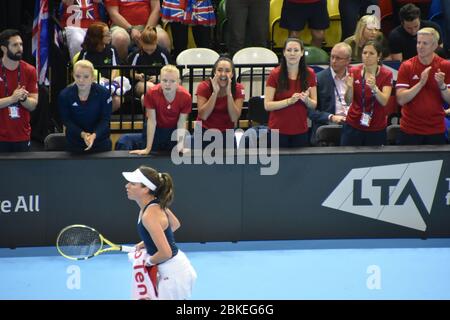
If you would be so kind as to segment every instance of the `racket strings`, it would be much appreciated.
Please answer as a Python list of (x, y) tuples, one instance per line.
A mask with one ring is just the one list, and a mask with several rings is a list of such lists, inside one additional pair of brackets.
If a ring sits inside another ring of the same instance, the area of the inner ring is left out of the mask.
[(98, 233), (94, 230), (88, 228), (80, 227), (73, 227), (66, 230), (59, 236), (58, 241), (58, 246), (61, 251), (67, 256), (77, 258), (87, 258), (93, 256), (102, 246), (102, 242)]

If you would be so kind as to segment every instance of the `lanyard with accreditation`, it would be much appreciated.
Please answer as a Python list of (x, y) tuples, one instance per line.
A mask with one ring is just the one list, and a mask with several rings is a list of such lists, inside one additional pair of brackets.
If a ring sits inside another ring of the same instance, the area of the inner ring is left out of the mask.
[[(20, 106), (18, 102), (8, 106), (9, 112), (9, 117), (12, 119), (19, 119), (20, 117), (19, 108)], [(4, 82), (5, 90), (4, 97), (8, 97), (9, 95), (8, 84), (5, 67), (2, 64), (2, 77)], [(19, 62), (18, 70), (17, 87), (20, 87), (21, 73), (20, 63)]]

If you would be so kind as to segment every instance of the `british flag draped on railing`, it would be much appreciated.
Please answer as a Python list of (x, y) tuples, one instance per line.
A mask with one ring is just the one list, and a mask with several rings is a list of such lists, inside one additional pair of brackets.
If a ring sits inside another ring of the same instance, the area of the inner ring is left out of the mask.
[(49, 50), (49, 23), (48, 4), (48, 0), (35, 0), (35, 10), (33, 23), (32, 38), (32, 53), (36, 60), (36, 66), (38, 82), (40, 84), (44, 84), (46, 79), (46, 75), (48, 66)]

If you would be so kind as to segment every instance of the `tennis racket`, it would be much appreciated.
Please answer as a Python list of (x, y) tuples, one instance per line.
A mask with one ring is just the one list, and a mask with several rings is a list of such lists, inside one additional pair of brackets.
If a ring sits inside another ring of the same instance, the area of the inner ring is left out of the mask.
[[(85, 260), (106, 252), (115, 251), (131, 252), (135, 251), (135, 247), (125, 246), (115, 244), (103, 237), (98, 231), (91, 227), (84, 225), (70, 225), (61, 230), (57, 237), (56, 246), (59, 253), (66, 258), (74, 260)], [(103, 246), (108, 245), (108, 248)]]

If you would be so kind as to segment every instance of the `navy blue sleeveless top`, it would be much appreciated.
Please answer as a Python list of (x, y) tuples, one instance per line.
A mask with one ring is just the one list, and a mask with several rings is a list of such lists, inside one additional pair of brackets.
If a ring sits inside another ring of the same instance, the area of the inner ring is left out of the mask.
[[(156, 246), (153, 241), (149, 233), (143, 224), (142, 220), (138, 222), (137, 228), (141, 239), (144, 243), (148, 254), (153, 255), (158, 251)], [(169, 223), (168, 227), (164, 231), (164, 233), (172, 251), (172, 258), (178, 253), (178, 248), (176, 245), (173, 233)], [(142, 212), (144, 213), (148, 206), (152, 204), (159, 204), (159, 199), (154, 199), (144, 207)]]

